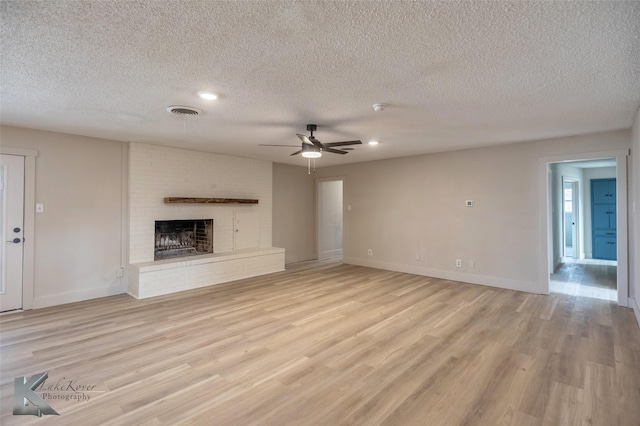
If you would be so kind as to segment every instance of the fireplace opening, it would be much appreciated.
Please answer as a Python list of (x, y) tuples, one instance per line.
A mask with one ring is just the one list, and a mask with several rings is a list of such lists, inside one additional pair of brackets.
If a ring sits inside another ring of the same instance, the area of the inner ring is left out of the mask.
[(177, 220), (155, 221), (155, 237), (154, 260), (158, 260), (175, 257), (189, 256), (209, 253), (213, 253), (213, 219), (195, 219), (193, 220)]

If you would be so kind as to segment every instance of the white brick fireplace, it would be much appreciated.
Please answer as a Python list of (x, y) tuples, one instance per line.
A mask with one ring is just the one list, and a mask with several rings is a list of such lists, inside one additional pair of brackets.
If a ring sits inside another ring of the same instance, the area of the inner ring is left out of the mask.
[[(129, 156), (129, 204), (130, 278), (129, 292), (136, 297), (143, 298), (284, 270), (284, 249), (271, 248), (272, 218), (272, 166), (271, 162), (131, 142)], [(154, 261), (155, 220), (185, 220), (213, 218), (214, 228), (213, 254)], [(257, 247), (240, 251), (234, 251), (234, 214), (248, 211), (256, 214), (258, 222), (256, 239)], [(164, 197), (186, 197), (258, 199), (258, 204), (247, 205), (235, 204), (164, 204)]]

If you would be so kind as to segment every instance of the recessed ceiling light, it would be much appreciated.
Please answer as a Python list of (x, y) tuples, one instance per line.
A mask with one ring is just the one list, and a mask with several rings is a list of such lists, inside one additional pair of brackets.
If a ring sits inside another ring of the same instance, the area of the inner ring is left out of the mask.
[(198, 94), (199, 97), (206, 100), (214, 100), (218, 99), (218, 95), (214, 93), (210, 92), (203, 91), (199, 91)]
[(379, 141), (373, 140), (372, 140), (367, 143), (370, 145), (375, 145), (379, 144)]

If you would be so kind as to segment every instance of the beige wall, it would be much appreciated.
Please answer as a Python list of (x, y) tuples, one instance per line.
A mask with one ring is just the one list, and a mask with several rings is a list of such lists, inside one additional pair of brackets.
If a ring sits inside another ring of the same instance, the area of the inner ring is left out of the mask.
[[(35, 216), (35, 268), (33, 306), (37, 308), (121, 293), (126, 287), (116, 275), (121, 265), (123, 245), (123, 205), (126, 201), (126, 196), (123, 192), (123, 157), (127, 146), (121, 142), (4, 126), (0, 130), (2, 146), (25, 149), (37, 150), (35, 191), (37, 203), (44, 203), (44, 212)], [(34, 210), (34, 205), (25, 207)]]
[[(546, 292), (546, 284), (539, 280), (540, 265), (547, 259), (540, 259), (540, 247), (543, 241), (538, 205), (540, 191), (539, 184), (539, 158), (629, 148), (631, 136), (628, 130), (460, 151), (318, 169), (318, 177), (345, 176), (345, 203), (352, 206), (352, 211), (345, 211), (344, 242), (345, 262), (535, 292)], [(475, 207), (464, 207), (467, 199), (475, 200)], [(463, 268), (456, 268), (455, 259), (463, 259)], [(368, 248), (373, 250), (373, 256), (366, 255)]]
[(307, 168), (273, 163), (273, 246), (285, 248), (285, 262), (290, 263), (314, 259), (316, 258), (316, 223), (315, 200), (315, 186), (314, 175), (308, 175)]

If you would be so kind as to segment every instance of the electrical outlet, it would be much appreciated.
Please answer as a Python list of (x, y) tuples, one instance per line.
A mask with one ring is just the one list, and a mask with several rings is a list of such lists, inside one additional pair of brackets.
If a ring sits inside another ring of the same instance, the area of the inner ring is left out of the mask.
[(372, 249), (368, 249), (367, 255), (368, 254), (370, 256), (372, 256), (373, 252), (372, 253)]
[(456, 266), (457, 268), (461, 268), (462, 266), (462, 260), (460, 259), (456, 259)]
[(116, 273), (116, 277), (118, 278), (122, 278), (124, 275), (124, 268), (120, 267), (122, 268), (118, 268)]

